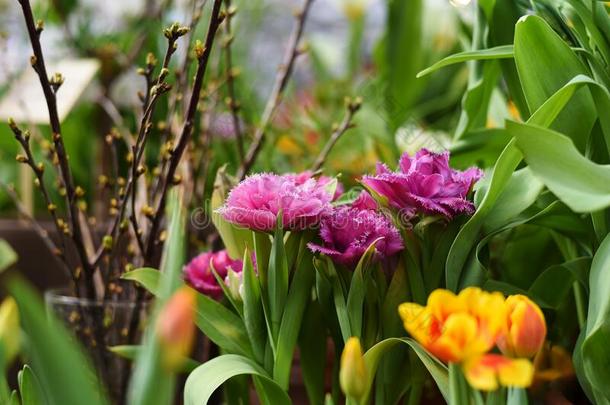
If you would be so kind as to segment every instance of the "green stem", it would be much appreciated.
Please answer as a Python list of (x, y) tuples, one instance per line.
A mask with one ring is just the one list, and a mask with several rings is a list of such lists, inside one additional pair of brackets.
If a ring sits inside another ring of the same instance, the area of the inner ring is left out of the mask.
[(410, 364), (409, 371), (410, 369), (410, 389), (405, 403), (408, 405), (419, 405), (420, 403), (426, 376), (426, 372), (424, 367), (420, 359), (413, 350), (410, 350), (409, 356)]
[(404, 231), (403, 235), (405, 242), (406, 248), (403, 256), (405, 260), (405, 265), (411, 293), (413, 301), (419, 304), (425, 304), (426, 298), (426, 291), (420, 263), (420, 257), (421, 253), (420, 249), (421, 245), (421, 241), (410, 231)]
[(449, 363), (449, 405), (465, 405), (469, 403), (469, 397), (468, 388), (463, 379), (461, 372), (460, 365), (455, 363)]
[(583, 292), (582, 287), (578, 281), (573, 282), (573, 289), (575, 302), (578, 321), (580, 329), (583, 329), (585, 326), (587, 313), (586, 315), (586, 308), (585, 297)]

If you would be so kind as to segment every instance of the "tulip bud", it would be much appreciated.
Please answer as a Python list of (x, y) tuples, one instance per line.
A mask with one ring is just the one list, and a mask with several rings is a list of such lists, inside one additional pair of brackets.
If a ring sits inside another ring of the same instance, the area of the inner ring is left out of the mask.
[(506, 331), (498, 339), (497, 344), (499, 348), (505, 355), (513, 357), (523, 357), (532, 358), (540, 349), (544, 343), (547, 331), (544, 315), (539, 307), (532, 301), (524, 295), (512, 295), (507, 298), (506, 303), (508, 314)]
[(196, 302), (196, 292), (188, 287), (182, 287), (172, 296), (161, 311), (156, 322), (156, 332), (162, 348), (163, 364), (168, 370), (176, 370), (190, 353), (194, 342), (195, 334), (194, 313)]
[(18, 353), (20, 345), (20, 331), (18, 307), (14, 299), (9, 297), (4, 300), (0, 306), (0, 350), (2, 350), (2, 355), (4, 359), (4, 364), (9, 365)]
[(346, 343), (341, 358), (341, 366), (339, 378), (341, 387), (346, 396), (355, 400), (360, 400), (365, 395), (367, 380), (367, 373), (362, 350), (358, 337), (351, 337)]
[(227, 286), (230, 293), (232, 299), (240, 303), (243, 299), (242, 297), (243, 283), (243, 272), (236, 272), (229, 268), (227, 274), (224, 281)]

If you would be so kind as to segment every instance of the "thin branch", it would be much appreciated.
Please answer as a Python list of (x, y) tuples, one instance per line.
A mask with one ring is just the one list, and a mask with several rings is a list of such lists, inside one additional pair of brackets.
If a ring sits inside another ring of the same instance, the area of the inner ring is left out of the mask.
[(171, 155), (167, 172), (164, 179), (158, 203), (152, 221), (147, 243), (146, 254), (145, 260), (149, 262), (153, 259), (155, 248), (157, 244), (158, 234), (164, 212), (169, 187), (176, 183), (176, 171), (182, 156), (188, 144), (191, 137), (200, 96), (203, 83), (214, 41), (218, 29), (223, 19), (223, 17), (220, 12), (222, 0), (214, 0), (210, 21), (204, 45), (197, 43), (195, 49), (198, 61), (198, 65), (192, 92), (187, 110), (185, 116), (183, 128), (177, 144)]
[(305, 0), (302, 11), (296, 14), (297, 21), (289, 42), (283, 62), (278, 71), (272, 91), (265, 108), (259, 125), (256, 131), (253, 142), (249, 148), (244, 161), (237, 174), (237, 179), (243, 179), (254, 163), (261, 149), (267, 128), (283, 97), (284, 91), (293, 72), (296, 59), (300, 54), (299, 46), (301, 38), (303, 34), (306, 20), (313, 0)]
[(51, 82), (48, 75), (39, 38), (42, 31), (42, 25), (35, 23), (29, 0), (18, 0), (21, 5), (34, 55), (31, 58), (31, 64), (38, 75), (47, 105), (52, 133), (52, 138), (59, 164), (61, 177), (65, 187), (68, 210), (68, 218), (71, 225), (71, 235), (83, 269), (86, 281), (86, 288), (88, 296), (93, 299), (96, 295), (92, 281), (94, 268), (92, 267), (83, 242), (83, 236), (76, 203), (77, 198), (67, 155), (63, 141), (56, 100), (56, 92), (63, 81), (62, 75), (56, 74)]
[(231, 46), (234, 38), (231, 26), (231, 21), (235, 14), (235, 9), (232, 5), (230, 0), (225, 0), (227, 16), (225, 26), (226, 37), (223, 45), (225, 49), (225, 53), (226, 75), (228, 95), (228, 105), (231, 111), (233, 126), (237, 147), (238, 153), (240, 160), (240, 164), (244, 164), (245, 156), (243, 137), (243, 133), (241, 128), (239, 112), (240, 108), (240, 105), (236, 98), (235, 80), (238, 73), (234, 67)]
[(346, 113), (341, 123), (334, 130), (331, 136), (319, 154), (311, 168), (312, 173), (318, 171), (324, 164), (331, 150), (344, 133), (355, 126), (353, 119), (354, 116), (360, 108), (363, 100), (359, 97), (353, 100), (346, 98)]
[[(110, 226), (106, 235), (110, 237), (114, 245), (120, 231), (128, 203), (131, 202), (131, 214), (129, 218), (133, 228), (136, 241), (143, 255), (145, 254), (143, 236), (137, 220), (136, 203), (136, 181), (144, 172), (144, 168), (141, 164), (144, 155), (147, 142), (152, 126), (152, 118), (156, 104), (160, 96), (172, 88), (165, 80), (169, 72), (169, 63), (177, 48), (176, 41), (189, 31), (189, 27), (183, 27), (178, 24), (174, 24), (163, 31), (168, 41), (168, 45), (162, 66), (156, 79), (152, 77), (155, 65), (154, 56), (150, 55), (147, 59), (147, 68), (143, 71), (147, 84), (147, 94), (143, 97), (144, 111), (140, 124), (138, 134), (131, 148), (131, 169), (124, 189), (119, 191), (119, 202), (116, 215)], [(97, 265), (104, 256), (107, 248), (100, 246), (95, 254), (93, 264)]]

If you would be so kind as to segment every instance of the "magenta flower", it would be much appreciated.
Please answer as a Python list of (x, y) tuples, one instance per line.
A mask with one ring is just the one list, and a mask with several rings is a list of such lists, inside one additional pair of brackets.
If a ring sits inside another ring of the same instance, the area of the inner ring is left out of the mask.
[(236, 273), (242, 273), (243, 264), (241, 260), (234, 260), (229, 257), (226, 250), (222, 250), (217, 252), (206, 252), (199, 255), (184, 267), (184, 278), (186, 282), (198, 291), (215, 299), (220, 299), (223, 292), (212, 271), (212, 266), (221, 279), (227, 280), (229, 271)]
[[(313, 171), (307, 170), (300, 173), (285, 174), (284, 177), (293, 178), (297, 184), (302, 185), (308, 180), (313, 178)], [(344, 188), (343, 183), (337, 182), (336, 188), (333, 197), (333, 201), (339, 198), (344, 192)], [(332, 177), (324, 176), (323, 175), (318, 177), (317, 181), (319, 186), (324, 187), (330, 183), (333, 179)]]
[(311, 178), (304, 181), (297, 180), (295, 175), (257, 174), (247, 178), (236, 186), (229, 194), (224, 206), (218, 210), (227, 221), (257, 231), (271, 231), (275, 229), (278, 213), (282, 213), (281, 224), (286, 229), (301, 230), (315, 226), (320, 222), (321, 218), (330, 213), (332, 197), (320, 182)]
[(377, 202), (373, 199), (369, 193), (363, 190), (352, 204), (351, 204), (353, 208), (356, 208), (360, 210), (377, 210), (378, 206)]
[[(403, 249), (403, 242), (398, 231), (386, 216), (368, 208), (361, 209), (352, 205), (335, 208), (330, 216), (321, 221), (320, 235), (324, 245), (319, 245), (312, 243), (308, 244), (309, 249), (314, 252), (319, 252), (328, 256), (335, 262), (346, 266), (350, 268), (354, 268), (364, 253), (374, 241), (378, 240), (375, 245), (375, 254), (374, 259), (378, 261), (387, 259)], [(364, 192), (358, 199), (366, 199)]]
[(384, 164), (378, 164), (376, 176), (363, 176), (362, 183), (368, 188), (379, 195), (387, 199), (389, 205), (410, 217), (417, 215), (438, 215), (450, 220), (455, 216), (463, 213), (472, 214), (475, 208), (473, 203), (467, 199), (467, 195), (471, 191), (472, 187), (483, 175), (482, 171), (477, 168), (470, 168), (465, 171), (454, 170), (449, 165), (449, 151), (437, 154), (422, 148), (415, 156), (411, 158), (406, 152), (400, 159), (398, 171), (392, 172)]

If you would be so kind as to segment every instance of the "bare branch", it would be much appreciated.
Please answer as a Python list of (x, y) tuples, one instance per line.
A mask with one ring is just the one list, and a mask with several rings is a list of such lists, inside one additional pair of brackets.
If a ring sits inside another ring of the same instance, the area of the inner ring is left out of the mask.
[(222, 0), (214, 0), (208, 30), (205, 41), (203, 45), (199, 43), (195, 45), (195, 52), (197, 56), (198, 66), (188, 107), (186, 112), (182, 131), (177, 144), (170, 157), (167, 173), (164, 177), (163, 184), (156, 209), (152, 221), (147, 243), (146, 254), (145, 260), (148, 261), (152, 260), (155, 252), (155, 248), (158, 242), (158, 234), (165, 208), (168, 191), (171, 185), (176, 184), (176, 171), (182, 156), (188, 144), (191, 137), (200, 96), (203, 83), (214, 41), (218, 29), (223, 19), (220, 11)]
[(334, 130), (331, 136), (316, 159), (311, 169), (312, 173), (318, 171), (322, 166), (326, 160), (330, 152), (336, 143), (343, 134), (355, 126), (353, 123), (353, 117), (360, 108), (363, 100), (359, 97), (353, 100), (346, 98), (346, 112), (342, 122)]

